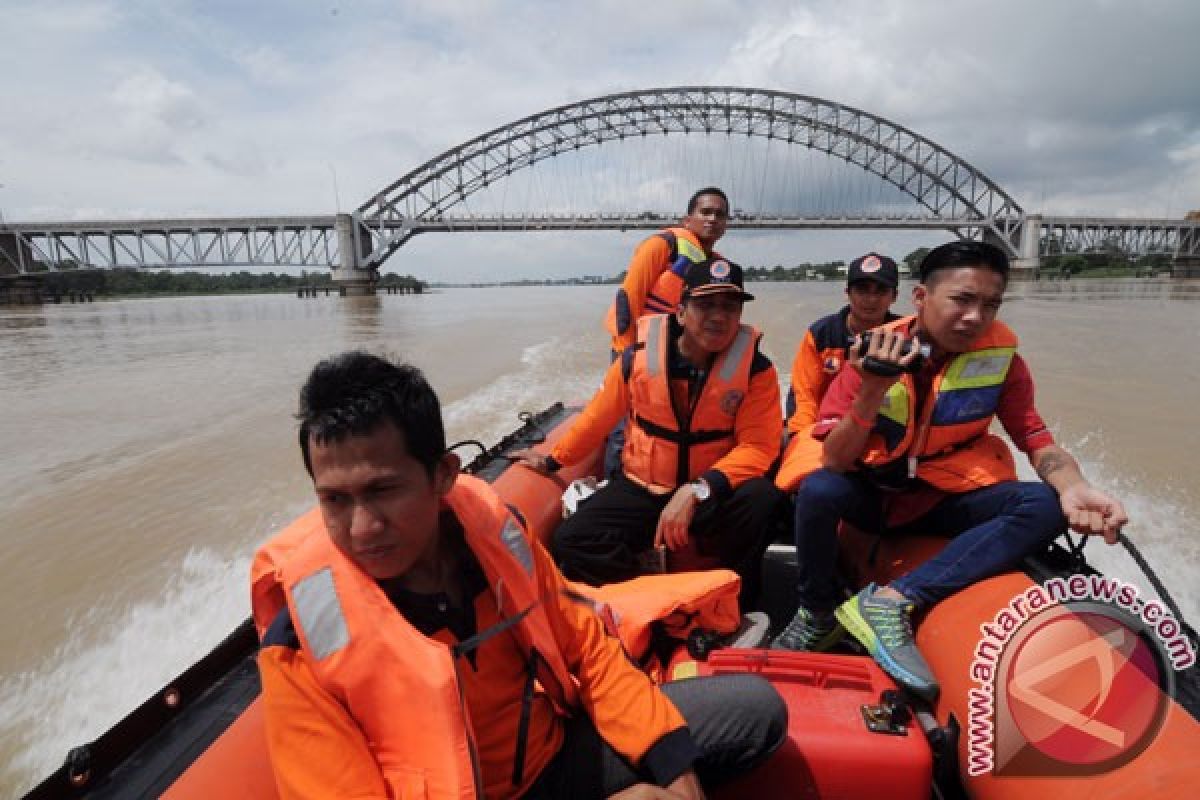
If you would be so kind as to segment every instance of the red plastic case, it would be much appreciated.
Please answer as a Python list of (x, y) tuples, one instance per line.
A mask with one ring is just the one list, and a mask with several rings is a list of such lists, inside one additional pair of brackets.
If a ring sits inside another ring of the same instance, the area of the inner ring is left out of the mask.
[(897, 687), (872, 659), (860, 656), (769, 650), (728, 650), (718, 650), (697, 667), (700, 675), (759, 673), (772, 682), (787, 704), (789, 713), (789, 739), (764, 765), (740, 779), (713, 792), (710, 796), (717, 799), (752, 798), (759, 800), (779, 797), (824, 799), (886, 797), (890, 800), (926, 800), (931, 796), (932, 756), (927, 740), (915, 720), (909, 721), (903, 735), (871, 731), (863, 715), (863, 706), (879, 705), (883, 691)]

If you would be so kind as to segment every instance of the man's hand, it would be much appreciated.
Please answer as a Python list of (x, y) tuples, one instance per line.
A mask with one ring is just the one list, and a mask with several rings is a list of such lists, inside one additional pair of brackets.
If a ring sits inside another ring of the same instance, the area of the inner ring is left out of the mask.
[[(869, 394), (881, 397), (899, 378), (904, 368), (919, 356), (920, 342), (915, 336), (911, 339), (912, 347), (908, 354), (902, 355), (910, 339), (899, 331), (877, 329), (870, 332), (868, 347), (864, 352), (857, 346), (852, 347), (849, 354), (848, 363), (858, 372), (862, 379), (862, 390)], [(881, 375), (868, 369), (865, 364), (868, 357), (900, 368), (895, 375)]]
[(1103, 535), (1107, 544), (1111, 545), (1116, 544), (1121, 529), (1129, 520), (1122, 503), (1083, 481), (1072, 485), (1060, 494), (1061, 507), (1071, 529), (1077, 532), (1090, 535)]
[(655, 547), (664, 546), (669, 550), (675, 552), (686, 546), (690, 538), (689, 528), (694, 516), (698, 501), (691, 485), (686, 483), (677, 488), (677, 489), (661, 513), (657, 525), (654, 543)]
[(527, 448), (511, 452), (508, 457), (512, 459), (517, 463), (543, 473), (550, 473), (547, 462), (547, 454), (540, 453), (531, 448)]
[(610, 796), (609, 800), (704, 800), (705, 795), (693, 771), (689, 770), (665, 788), (650, 784), (637, 784), (622, 791)]

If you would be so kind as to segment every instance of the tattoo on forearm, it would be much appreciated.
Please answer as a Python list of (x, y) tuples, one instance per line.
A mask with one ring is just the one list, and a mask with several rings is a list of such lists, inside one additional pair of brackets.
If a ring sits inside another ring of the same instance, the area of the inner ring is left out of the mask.
[(1069, 466), (1069, 462), (1063, 453), (1051, 452), (1044, 455), (1039, 461), (1036, 467), (1036, 471), (1042, 480), (1048, 480), (1049, 476), (1054, 473)]

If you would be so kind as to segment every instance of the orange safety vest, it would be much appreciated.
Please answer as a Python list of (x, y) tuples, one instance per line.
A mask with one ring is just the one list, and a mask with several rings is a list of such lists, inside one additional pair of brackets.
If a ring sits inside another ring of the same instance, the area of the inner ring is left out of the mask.
[(655, 494), (664, 494), (699, 476), (733, 448), (736, 416), (748, 390), (751, 366), (760, 336), (756, 329), (742, 324), (731, 345), (717, 357), (707, 375), (689, 419), (678, 419), (672, 400), (668, 364), (671, 345), (668, 315), (653, 315), (639, 320), (638, 341), (643, 345), (635, 350), (627, 383), (629, 391), (629, 419), (621, 464), (627, 477)]
[[(694, 233), (683, 227), (673, 227), (655, 234), (666, 241), (670, 246), (668, 261), (647, 295), (642, 311), (642, 316), (660, 313), (674, 313), (680, 304), (684, 288), (684, 277), (692, 264), (704, 262), (708, 257)], [(623, 287), (618, 289), (616, 301), (610, 306), (605, 319), (606, 330), (614, 337), (623, 334), (634, 320), (628, 319), (629, 311), (628, 299)]]
[[(483, 792), (470, 721), (457, 679), (455, 650), (420, 633), (397, 611), (378, 584), (333, 544), (323, 526), (306, 524), (298, 534), (288, 530), (265, 545), (256, 556), (253, 569), (255, 613), (260, 628), (282, 594), (314, 674), (321, 686), (347, 708), (361, 727), (393, 797), (480, 798)], [(576, 684), (559, 649), (539, 597), (539, 580), (526, 534), (496, 494), (477, 478), (461, 474), (445, 501), (464, 527), (466, 541), (482, 566), (500, 609), (536, 671), (537, 679), (561, 714), (578, 704)]]
[[(1003, 323), (996, 320), (969, 350), (949, 358), (933, 379), (920, 424), (915, 426), (915, 390), (912, 376), (906, 373), (887, 391), (860, 462), (870, 467), (879, 467), (909, 457), (909, 478), (918, 478), (943, 491), (960, 493), (1016, 478), (1015, 463), (1005, 442), (988, 432), (1018, 343), (1015, 333)], [(776, 482), (780, 488), (795, 488), (805, 476), (822, 467), (823, 442), (801, 432), (792, 439)], [(910, 316), (885, 324), (880, 328), (906, 330), (915, 317)]]
[(656, 664), (651, 660), (653, 643), (657, 632), (683, 645), (693, 630), (701, 629), (719, 634), (733, 634), (742, 622), (737, 598), (742, 583), (738, 574), (726, 568), (692, 572), (648, 575), (621, 582), (595, 587), (580, 583), (569, 583), (569, 591), (590, 601), (610, 634), (618, 637), (627, 655), (658, 684), (667, 677), (663, 672), (664, 664)]
[[(1003, 323), (995, 320), (967, 351), (948, 358), (934, 377), (919, 423), (915, 418), (916, 400), (913, 377), (906, 373), (887, 391), (861, 461), (870, 467), (893, 463), (901, 457), (908, 457), (908, 475), (949, 493), (961, 493), (1017, 478), (1012, 452), (1004, 441), (989, 432), (1018, 343), (1015, 333)], [(915, 317), (907, 317), (882, 327), (905, 330)]]

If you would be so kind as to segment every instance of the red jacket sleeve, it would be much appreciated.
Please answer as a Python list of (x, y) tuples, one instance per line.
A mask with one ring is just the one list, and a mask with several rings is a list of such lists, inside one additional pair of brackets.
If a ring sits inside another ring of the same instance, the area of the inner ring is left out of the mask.
[(1047, 428), (1036, 408), (1034, 382), (1026, 362), (1016, 353), (1009, 368), (998, 404), (997, 415), (1013, 443), (1022, 452), (1027, 454), (1055, 443), (1053, 436)]

